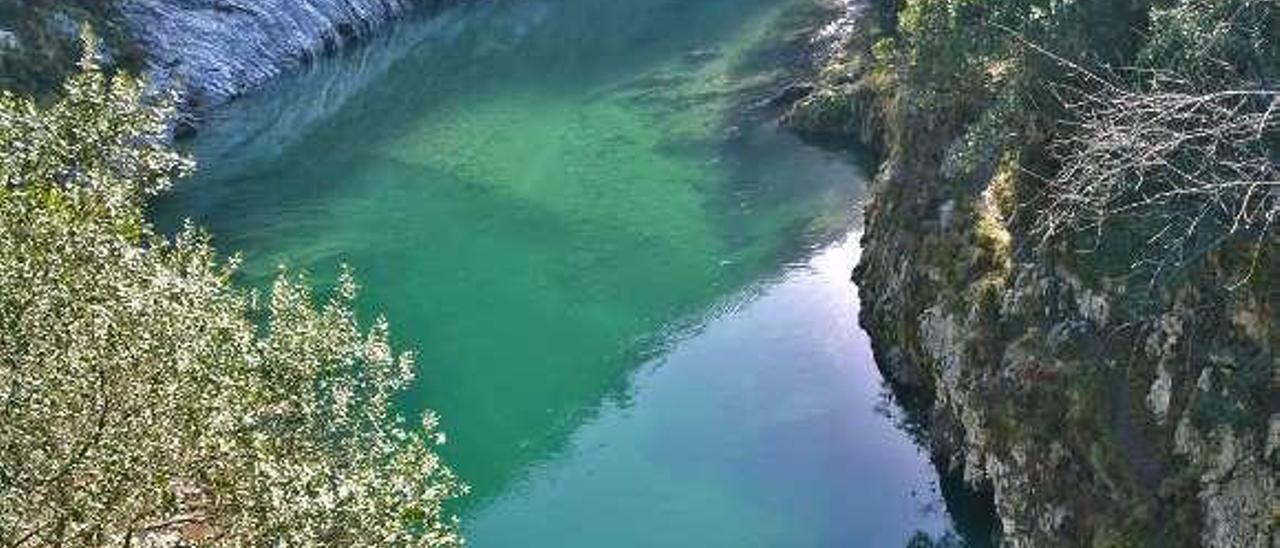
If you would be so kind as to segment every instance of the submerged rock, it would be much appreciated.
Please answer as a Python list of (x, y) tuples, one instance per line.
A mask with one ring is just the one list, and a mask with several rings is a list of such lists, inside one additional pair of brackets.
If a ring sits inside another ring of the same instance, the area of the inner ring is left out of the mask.
[(812, 94), (816, 88), (814, 84), (807, 82), (798, 82), (789, 85), (780, 90), (767, 100), (768, 106), (777, 107), (783, 107), (788, 106)]

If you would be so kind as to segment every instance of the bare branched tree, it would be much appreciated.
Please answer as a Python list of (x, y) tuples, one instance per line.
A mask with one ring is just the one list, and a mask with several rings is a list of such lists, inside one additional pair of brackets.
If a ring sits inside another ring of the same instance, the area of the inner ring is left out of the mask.
[(1137, 259), (1159, 269), (1177, 267), (1193, 253), (1233, 236), (1249, 234), (1264, 246), (1280, 214), (1280, 175), (1274, 149), (1280, 124), (1280, 91), (1247, 89), (1198, 92), (1167, 91), (1168, 85), (1152, 86), (1153, 92), (1107, 83), (1087, 92), (1076, 87), (1060, 95), (1071, 118), (1052, 148), (1062, 167), (1048, 182), (1047, 205), (1036, 218), (1037, 230), (1047, 240), (1065, 234), (1092, 231), (1100, 235), (1108, 226), (1142, 227), (1150, 251)]
[[(1076, 84), (1058, 84), (1054, 93), (1067, 115), (1049, 148), (1061, 167), (1047, 179), (1044, 200), (1034, 217), (1033, 230), (1045, 244), (1073, 234), (1093, 233), (1099, 243), (1108, 227), (1139, 232), (1146, 240), (1146, 249), (1135, 258), (1132, 267), (1151, 266), (1156, 273), (1185, 264), (1187, 260), (1234, 237), (1252, 236), (1255, 260), (1274, 237), (1280, 210), (1280, 171), (1277, 148), (1280, 138), (1280, 90), (1242, 79), (1233, 82), (1179, 74), (1167, 70), (1104, 67), (1092, 70), (1042, 47), (1011, 28), (997, 26), (1031, 49), (1055, 61), (1076, 77)], [(1232, 63), (1210, 56), (1205, 64), (1221, 68)], [(1244, 6), (1253, 8), (1275, 0), (1244, 1)]]

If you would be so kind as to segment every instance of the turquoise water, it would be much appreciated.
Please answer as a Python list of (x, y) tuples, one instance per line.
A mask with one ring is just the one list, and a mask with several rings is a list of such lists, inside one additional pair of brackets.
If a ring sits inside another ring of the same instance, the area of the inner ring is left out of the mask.
[(778, 129), (764, 99), (797, 70), (802, 31), (823, 16), (813, 0), (563, 0), (544, 2), (482, 2), (404, 22), (386, 34), (216, 112), (191, 147), (203, 170), (155, 208), (158, 223), (171, 227), (187, 216), (212, 230), (219, 248), (244, 253), (246, 282), (262, 284), (280, 263), (312, 272), (321, 285), (346, 261), (362, 281), (364, 314), (385, 313), (399, 344), (418, 351), (421, 375), (403, 404), (409, 413), (429, 407), (440, 412), (450, 440), (443, 452), (474, 492), (456, 507), (473, 546), (899, 546), (918, 530), (937, 535), (953, 527), (926, 455), (897, 426), (856, 317), (858, 303), (848, 276), (857, 258), (857, 210), (865, 179), (857, 156), (808, 146)]

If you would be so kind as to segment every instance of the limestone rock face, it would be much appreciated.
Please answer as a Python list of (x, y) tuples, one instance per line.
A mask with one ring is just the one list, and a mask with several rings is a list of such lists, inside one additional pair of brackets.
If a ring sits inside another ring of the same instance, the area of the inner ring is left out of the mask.
[[(900, 82), (878, 57), (884, 34), (857, 27), (888, 29), (898, 26), (901, 2), (874, 2), (865, 17), (833, 22), (845, 38), (843, 53), (830, 58), (817, 85), (782, 121), (799, 132), (861, 141), (882, 157), (865, 209), (861, 259), (854, 275), (859, 287), (860, 323), (870, 335), (877, 363), (895, 396), (920, 420), (919, 430), (940, 472), (988, 492), (1001, 529), (1001, 546), (1187, 546), (1280, 548), (1280, 415), (1276, 409), (1280, 343), (1273, 281), (1241, 286), (1228, 261), (1213, 254), (1186, 266), (1178, 277), (1136, 277), (1127, 256), (1083, 253), (1073, 245), (1046, 246), (1023, 216), (1043, 187), (1001, 166), (1028, 144), (999, 141), (1005, 150), (964, 145), (983, 124), (971, 121), (971, 106), (935, 105), (928, 86)], [(1017, 215), (991, 214), (994, 192), (1010, 192), (1020, 204)], [(1043, 139), (1043, 129), (1026, 128), (1024, 138)], [(1006, 250), (991, 241), (1007, 238)]]
[[(1276, 548), (1278, 541), (1280, 417), (1274, 410), (1275, 389), (1266, 384), (1276, 373), (1274, 314), (1267, 300), (1244, 291), (1224, 291), (1211, 272), (1136, 295), (1119, 281), (1030, 256), (1016, 263), (1010, 275), (994, 278), (982, 268), (975, 216), (966, 214), (982, 196), (957, 196), (957, 190), (975, 186), (946, 179), (935, 155), (889, 155), (873, 184), (857, 277), (862, 306), (860, 320), (871, 336), (878, 363), (896, 394), (928, 394), (920, 399), (928, 442), (940, 469), (990, 492), (1005, 547), (1140, 545)], [(913, 150), (944, 150), (948, 143), (924, 122), (909, 118), (900, 126)]]
[(121, 9), (138, 44), (145, 53), (148, 72), (157, 86), (176, 85), (185, 102), (194, 105), (209, 105), (224, 102), (255, 88), (283, 72), (325, 52), (357, 38), (409, 9), (416, 0), (124, 0)]

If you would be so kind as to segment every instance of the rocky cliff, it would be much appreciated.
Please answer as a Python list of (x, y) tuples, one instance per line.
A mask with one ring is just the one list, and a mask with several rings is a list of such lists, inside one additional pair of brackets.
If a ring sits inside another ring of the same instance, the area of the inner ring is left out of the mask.
[(970, 483), (991, 488), (1007, 546), (1175, 546), (1266, 547), (1275, 546), (1280, 419), (1275, 410), (1275, 334), (1273, 306), (1263, 298), (1224, 291), (1227, 277), (1178, 284), (1150, 297), (1161, 311), (1136, 310), (1118, 284), (1086, 279), (1066, 265), (1049, 265), (1030, 260), (1012, 262), (1004, 280), (974, 280), (958, 273), (990, 259), (982, 244), (981, 196), (968, 203), (951, 195), (936, 172), (919, 179), (898, 160), (883, 166), (868, 210), (863, 259), (856, 276), (863, 297), (862, 322), (872, 335), (880, 368), (900, 392), (922, 393), (927, 406), (929, 439), (946, 470), (960, 471)]
[(0, 0), (0, 84), (26, 92), (38, 92), (57, 84), (78, 58), (79, 28), (87, 24), (105, 38), (103, 54), (107, 62), (133, 70), (144, 70), (156, 85), (178, 90), (189, 111), (231, 100), (283, 73), (367, 35), (370, 31), (422, 4), (435, 4), (436, 0), (114, 0), (86, 5), (66, 0)]
[[(883, 160), (867, 207), (862, 259), (855, 275), (862, 295), (862, 323), (872, 336), (879, 366), (901, 399), (921, 406), (936, 463), (992, 491), (1005, 546), (1169, 546), (1280, 547), (1280, 367), (1276, 301), (1280, 279), (1280, 236), (1272, 229), (1257, 236), (1256, 254), (1224, 245), (1188, 261), (1173, 275), (1132, 268), (1132, 247), (1048, 245), (1031, 229), (1044, 178), (1056, 165), (1046, 153), (1060, 128), (1045, 120), (1063, 114), (1023, 99), (1050, 85), (1049, 72), (1006, 34), (948, 43), (945, 29), (913, 35), (900, 30), (898, 7), (945, 6), (947, 1), (884, 2), (861, 16), (842, 53), (832, 58), (811, 95), (799, 102), (785, 120), (798, 131), (860, 140), (880, 151)], [(1078, 42), (1118, 44), (1097, 21), (1125, 19), (1100, 11), (1124, 6), (1121, 2), (1069, 15), (1081, 21)], [(967, 40), (980, 32), (970, 26), (989, 13), (938, 16)], [(961, 79), (942, 80), (959, 62), (940, 57), (956, 52), (985, 61)], [(913, 56), (906, 42), (936, 45), (927, 55)], [(1060, 22), (1047, 37), (1064, 36), (1072, 28)], [(928, 14), (913, 12), (909, 24), (928, 22)], [(1016, 43), (1006, 50), (990, 46), (1003, 40)], [(962, 50), (983, 47), (982, 55)]]
[(335, 49), (405, 12), (414, 0), (124, 0), (120, 7), (137, 44), (145, 53), (147, 71), (158, 85), (175, 84), (186, 90), (188, 99), (198, 105), (219, 103), (235, 97), (316, 56)]

